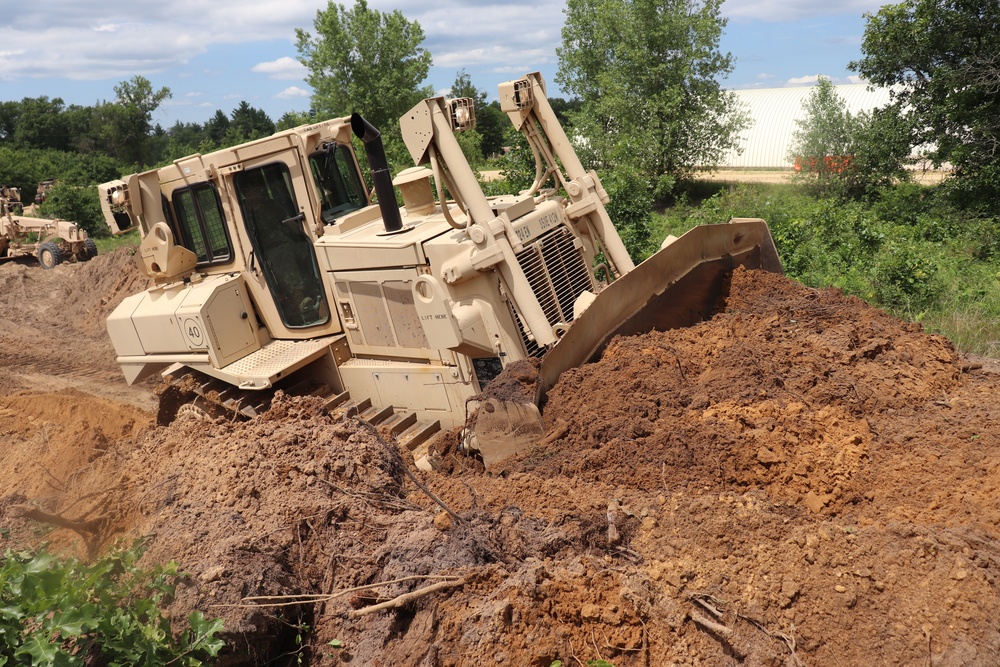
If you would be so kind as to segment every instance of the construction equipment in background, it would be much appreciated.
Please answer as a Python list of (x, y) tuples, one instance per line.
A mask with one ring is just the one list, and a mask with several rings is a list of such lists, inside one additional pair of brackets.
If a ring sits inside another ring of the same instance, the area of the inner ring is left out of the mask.
[(0, 261), (24, 257), (35, 257), (44, 269), (51, 269), (65, 261), (86, 261), (97, 255), (97, 246), (84, 229), (76, 223), (58, 219), (48, 219), (24, 216), (19, 190), (5, 186), (0, 189)]
[[(129, 384), (160, 372), (170, 383), (158, 417), (168, 423), (183, 403), (208, 412), (224, 409), (250, 417), (266, 409), (275, 390), (323, 395), (329, 410), (356, 413), (398, 437), (423, 467), (434, 463), (426, 448), (431, 435), (466, 425), (470, 400), (481, 406), (465, 431), (469, 448), (478, 449), (487, 465), (525, 447), (540, 435), (539, 401), (563, 370), (587, 362), (615, 334), (688, 324), (709, 317), (729, 273), (737, 265), (782, 271), (766, 224), (758, 219), (698, 227), (635, 267), (606, 211), (608, 196), (595, 172), (585, 170), (547, 101), (542, 76), (534, 73), (500, 85), (501, 107), (528, 142), (536, 161), (536, 179), (528, 190), (503, 196), (486, 197), (454, 134), (474, 126), (475, 112), (470, 99), (426, 98), (400, 119), (402, 136), (416, 166), (390, 176), (379, 132), (358, 114), (299, 127), (235, 147), (176, 160), (173, 164), (100, 185), (101, 201), (109, 227), (116, 235), (139, 227), (143, 240), (135, 260), (152, 287), (125, 299), (108, 319), (108, 330)], [(510, 401), (480, 396), (484, 388), (514, 362), (541, 358), (541, 380), (534, 396)], [(373, 180), (373, 193), (365, 183), (352, 144), (352, 134), (363, 142)], [(394, 186), (402, 193), (403, 208), (396, 202)]]
[(49, 192), (56, 182), (54, 179), (40, 181), (38, 184), (34, 201), (36, 208), (45, 202), (48, 196)]

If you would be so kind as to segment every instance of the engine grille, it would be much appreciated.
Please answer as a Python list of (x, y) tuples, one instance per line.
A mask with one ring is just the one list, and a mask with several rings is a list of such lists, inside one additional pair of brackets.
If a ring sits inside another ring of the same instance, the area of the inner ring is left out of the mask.
[[(576, 247), (574, 234), (567, 228), (560, 226), (538, 238), (536, 242), (516, 254), (516, 258), (525, 274), (550, 326), (571, 322), (573, 318), (573, 307), (576, 300), (583, 291), (596, 289), (591, 274), (580, 250)], [(534, 341), (529, 339), (522, 318), (517, 314), (525, 346), (530, 356), (541, 356), (545, 351)]]

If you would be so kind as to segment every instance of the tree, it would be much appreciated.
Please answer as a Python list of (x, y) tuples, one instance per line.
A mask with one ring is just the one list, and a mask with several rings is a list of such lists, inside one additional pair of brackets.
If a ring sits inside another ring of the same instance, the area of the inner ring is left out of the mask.
[(846, 107), (844, 100), (838, 95), (832, 82), (827, 77), (820, 77), (817, 84), (802, 105), (805, 115), (801, 120), (795, 120), (797, 128), (792, 135), (792, 143), (788, 157), (801, 173), (816, 177), (821, 181), (829, 180), (844, 172), (849, 166), (853, 151), (852, 143), (856, 122)]
[(10, 101), (0, 102), (0, 143), (7, 143), (12, 141), (16, 127), (17, 119), (20, 113), (20, 107), (18, 102)]
[(875, 14), (866, 14), (867, 23), (862, 44), (863, 58), (849, 65), (877, 86), (899, 86), (893, 91), (894, 103), (900, 115), (910, 120), (918, 142), (933, 146), (931, 156), (936, 164), (952, 163), (959, 184), (974, 201), (993, 202), (1000, 191), (1000, 30), (1000, 6), (993, 0), (906, 0), (898, 4), (886, 5)]
[(719, 52), (718, 45), (726, 20), (720, 16), (721, 0), (568, 0), (561, 47), (556, 50), (560, 59), (556, 80), (566, 92), (578, 96), (582, 111), (572, 116), (576, 132), (585, 136), (594, 160), (608, 167), (628, 166), (654, 185), (657, 197), (668, 195), (674, 182), (699, 167), (716, 164), (725, 151), (735, 146), (738, 134), (749, 121), (739, 110), (735, 96), (722, 90), (719, 81), (733, 70), (733, 57)]
[(231, 113), (231, 122), (227, 135), (227, 143), (233, 145), (268, 136), (275, 132), (275, 124), (264, 111), (250, 106), (246, 101), (242, 101), (238, 107)]
[(276, 124), (276, 130), (280, 131), (311, 123), (315, 120), (315, 115), (313, 111), (301, 112), (294, 112), (290, 111), (284, 113), (279, 119)]
[(219, 146), (223, 144), (230, 125), (230, 118), (221, 110), (216, 110), (212, 117), (205, 125), (205, 131), (209, 139)]
[(418, 22), (409, 22), (399, 10), (385, 13), (370, 8), (365, 0), (358, 0), (351, 8), (329, 2), (326, 9), (318, 11), (314, 23), (315, 37), (301, 29), (296, 29), (297, 45), (301, 61), (309, 71), (306, 81), (313, 87), (312, 106), (320, 118), (341, 117), (357, 111), (384, 134), (393, 129), (398, 136), (398, 118), (420, 100), (433, 94), (432, 88), (421, 89), (420, 84), (427, 77), (432, 55), (420, 46), (424, 39), (424, 33)]
[(157, 91), (153, 90), (151, 82), (144, 77), (137, 75), (128, 80), (120, 83), (114, 87), (117, 98), (114, 103), (106, 103), (100, 106), (100, 119), (105, 137), (108, 141), (114, 155), (129, 164), (139, 167), (146, 166), (151, 158), (150, 151), (150, 136), (152, 129), (152, 113), (159, 107), (163, 100), (172, 96), (169, 88), (163, 87)]
[(24, 98), (21, 102), (13, 135), (14, 145), (23, 148), (52, 148), (58, 150), (67, 150), (69, 145), (69, 134), (63, 117), (64, 103), (61, 98), (50, 99), (44, 96), (36, 98)]
[(108, 231), (101, 208), (100, 202), (93, 187), (83, 187), (57, 182), (49, 191), (44, 202), (41, 207), (41, 212), (45, 217), (60, 218), (76, 222), (91, 236), (108, 236)]
[(812, 180), (821, 193), (854, 197), (872, 196), (882, 188), (896, 181), (909, 179), (904, 164), (910, 154), (911, 142), (907, 125), (901, 122), (894, 109), (883, 109), (852, 115), (829, 78), (821, 77), (803, 104), (804, 118), (796, 121), (797, 129), (793, 134), (788, 159), (794, 161), (801, 176)]

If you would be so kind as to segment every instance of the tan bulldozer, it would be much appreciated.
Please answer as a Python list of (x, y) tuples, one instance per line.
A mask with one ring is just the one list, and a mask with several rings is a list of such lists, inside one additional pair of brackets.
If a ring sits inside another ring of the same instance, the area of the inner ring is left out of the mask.
[[(608, 196), (595, 172), (585, 169), (547, 101), (543, 78), (536, 72), (500, 85), (501, 107), (535, 153), (536, 181), (527, 191), (486, 197), (454, 134), (474, 126), (475, 111), (469, 99), (428, 98), (400, 119), (402, 135), (416, 166), (390, 175), (378, 131), (357, 114), (302, 126), (232, 148), (176, 160), (174, 164), (100, 185), (102, 204), (112, 233), (139, 228), (143, 238), (136, 264), (150, 280), (150, 289), (124, 299), (107, 323), (125, 378), (131, 383), (159, 372), (169, 382), (159, 418), (168, 423), (184, 403), (210, 415), (219, 409), (250, 417), (266, 409), (276, 390), (322, 396), (329, 410), (356, 414), (396, 437), (422, 465), (434, 465), (427, 443), (441, 434), (464, 428), (466, 448), (478, 452), (488, 465), (532, 444), (542, 430), (538, 401), (564, 370), (594, 359), (611, 336), (685, 325), (709, 317), (729, 273), (738, 266), (782, 271), (766, 223), (757, 219), (696, 227), (636, 267), (607, 213)], [(540, 378), (534, 395), (510, 402), (483, 393), (490, 383), (515, 363), (537, 359)], [(363, 142), (373, 182), (366, 184), (351, 139)]]

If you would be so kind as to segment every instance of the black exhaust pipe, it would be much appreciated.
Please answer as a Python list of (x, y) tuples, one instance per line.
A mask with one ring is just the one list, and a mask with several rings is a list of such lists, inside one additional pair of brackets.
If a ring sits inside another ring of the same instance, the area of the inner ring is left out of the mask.
[(395, 233), (401, 231), (403, 227), (398, 205), (395, 195), (380, 132), (356, 112), (351, 115), (351, 126), (354, 133), (365, 145), (366, 154), (371, 170), (386, 233)]

